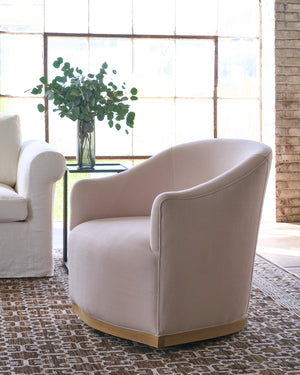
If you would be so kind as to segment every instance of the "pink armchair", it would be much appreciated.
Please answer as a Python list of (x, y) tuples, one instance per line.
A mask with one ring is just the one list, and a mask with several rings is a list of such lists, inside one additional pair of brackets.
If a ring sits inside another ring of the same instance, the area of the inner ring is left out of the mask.
[(52, 211), (55, 182), (63, 175), (65, 168), (65, 160), (62, 154), (55, 151), (45, 142), (34, 140), (21, 143), (21, 134), (19, 117), (15, 115), (0, 115), (0, 274), (0, 278), (53, 276), (52, 237)]
[(215, 139), (179, 145), (164, 151), (135, 167), (118, 175), (100, 179), (82, 180), (73, 187), (71, 198), (71, 230), (69, 238), (69, 264), (70, 292), (74, 311), (89, 325), (104, 332), (157, 347), (161, 347), (216, 337), (236, 332), (247, 325), (247, 313), (257, 238), (263, 201), (272, 157), (271, 148), (261, 143), (245, 140)]

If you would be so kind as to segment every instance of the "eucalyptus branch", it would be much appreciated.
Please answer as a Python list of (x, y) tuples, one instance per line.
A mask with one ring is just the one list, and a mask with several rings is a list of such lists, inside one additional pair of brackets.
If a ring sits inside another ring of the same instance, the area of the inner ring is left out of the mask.
[[(55, 107), (53, 111), (57, 112), (61, 118), (66, 117), (74, 121), (81, 120), (88, 122), (96, 117), (99, 121), (103, 121), (106, 116), (109, 126), (119, 130), (121, 129), (121, 122), (125, 119), (125, 125), (132, 129), (134, 125), (135, 113), (129, 110), (129, 104), (123, 104), (129, 100), (133, 101), (137, 100), (137, 89), (133, 87), (130, 91), (126, 93), (126, 82), (123, 83), (121, 89), (109, 79), (107, 62), (103, 63), (98, 73), (94, 74), (90, 73), (86, 76), (80, 68), (71, 67), (69, 62), (63, 63), (63, 58), (59, 57), (53, 63), (54, 68), (61, 70), (62, 74), (57, 76), (49, 83), (45, 77), (40, 77), (40, 83), (30, 91), (34, 95), (40, 95), (44, 89), (46, 98), (54, 103)], [(38, 104), (38, 110), (43, 113), (45, 109), (43, 104)], [(117, 74), (116, 70), (111, 70), (112, 75)], [(128, 129), (124, 130), (128, 135)]]

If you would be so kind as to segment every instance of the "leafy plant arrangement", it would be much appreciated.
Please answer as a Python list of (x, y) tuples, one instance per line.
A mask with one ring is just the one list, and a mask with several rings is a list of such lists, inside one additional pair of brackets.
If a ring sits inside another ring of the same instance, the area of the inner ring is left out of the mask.
[[(80, 68), (71, 67), (69, 62), (64, 62), (62, 57), (58, 57), (53, 63), (54, 68), (61, 69), (62, 75), (57, 75), (49, 84), (46, 77), (41, 77), (38, 85), (31, 90), (31, 94), (36, 95), (40, 95), (45, 89), (45, 95), (56, 107), (53, 111), (58, 113), (61, 118), (66, 117), (74, 121), (78, 120), (78, 138), (80, 143), (78, 151), (79, 166), (82, 166), (82, 159), (86, 150), (86, 156), (90, 159), (89, 164), (93, 166), (95, 164), (93, 150), (92, 138), (95, 127), (94, 120), (103, 121), (107, 117), (109, 128), (121, 129), (121, 123), (124, 119), (127, 127), (133, 128), (134, 125), (135, 113), (129, 110), (129, 104), (125, 103), (129, 100), (133, 101), (137, 100), (137, 89), (132, 87), (128, 95), (125, 93), (126, 85), (124, 81), (120, 90), (108, 77), (108, 64), (104, 62), (98, 73), (85, 76)], [(45, 109), (43, 104), (38, 104), (38, 110), (43, 113)], [(117, 74), (116, 70), (112, 70), (112, 74)], [(128, 134), (127, 128), (124, 130)]]
[[(98, 74), (88, 74), (86, 77), (81, 69), (71, 67), (70, 63), (66, 62), (61, 66), (63, 62), (63, 58), (59, 57), (54, 61), (53, 66), (57, 69), (61, 67), (62, 75), (58, 75), (48, 84), (45, 76), (40, 78), (41, 83), (32, 89), (31, 93), (35, 95), (40, 95), (44, 88), (46, 97), (53, 102), (56, 107), (53, 111), (58, 112), (60, 117), (67, 117), (73, 121), (80, 120), (88, 122), (96, 117), (99, 121), (103, 121), (107, 116), (109, 126), (120, 130), (122, 124), (118, 123), (126, 118), (126, 125), (131, 128), (134, 124), (135, 112), (129, 112), (129, 105), (124, 103), (129, 99), (133, 101), (137, 99), (137, 89), (133, 87), (130, 91), (131, 96), (129, 98), (125, 94), (126, 85), (124, 81), (121, 91), (112, 81), (106, 84), (105, 79), (107, 75), (108, 64), (104, 62)], [(38, 110), (43, 113), (45, 109), (43, 104), (38, 104)], [(116, 70), (112, 70), (113, 75), (117, 73)]]

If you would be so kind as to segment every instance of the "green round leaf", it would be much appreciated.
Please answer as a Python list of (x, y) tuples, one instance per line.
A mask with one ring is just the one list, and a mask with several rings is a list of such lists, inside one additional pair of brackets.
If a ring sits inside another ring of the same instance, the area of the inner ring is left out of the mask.
[(133, 127), (134, 124), (135, 114), (134, 112), (129, 112), (126, 119), (126, 123), (129, 127)]
[(101, 109), (103, 108), (99, 108), (97, 118), (99, 121), (103, 121), (105, 116), (105, 114), (103, 110)]
[(57, 60), (53, 62), (53, 66), (56, 68), (59, 68), (60, 64)]
[(138, 90), (136, 88), (132, 88), (131, 90), (131, 94), (135, 96), (136, 95), (137, 95)]
[(43, 104), (42, 105), (41, 103), (37, 105), (38, 111), (40, 112), (44, 112), (45, 108)]
[(41, 77), (40, 80), (41, 83), (46, 84), (47, 84), (47, 80), (46, 77)]
[(64, 83), (66, 79), (65, 77), (64, 77), (59, 76), (55, 77), (55, 79), (56, 82), (60, 82)]
[(37, 89), (37, 94), (41, 94), (43, 89), (43, 85), (39, 85), (35, 88)]
[(121, 126), (118, 122), (115, 126), (115, 128), (119, 131), (121, 128)]

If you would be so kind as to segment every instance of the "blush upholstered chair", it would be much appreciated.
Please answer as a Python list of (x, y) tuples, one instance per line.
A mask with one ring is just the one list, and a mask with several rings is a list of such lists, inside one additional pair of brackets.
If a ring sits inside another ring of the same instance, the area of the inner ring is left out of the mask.
[(184, 144), (171, 148), (120, 174), (101, 179), (82, 180), (73, 187), (71, 198), (71, 230), (69, 238), (69, 265), (70, 293), (74, 310), (88, 325), (110, 334), (159, 347), (211, 338), (236, 332), (246, 326), (254, 259), (261, 213), (272, 155), (271, 149), (262, 143), (244, 140), (217, 139)]
[(53, 272), (52, 249), (52, 211), (54, 184), (62, 175), (65, 169), (65, 158), (59, 153), (54, 151), (47, 143), (36, 140), (28, 141), (21, 144), (19, 116), (10, 115), (0, 115), (0, 278), (52, 276)]

